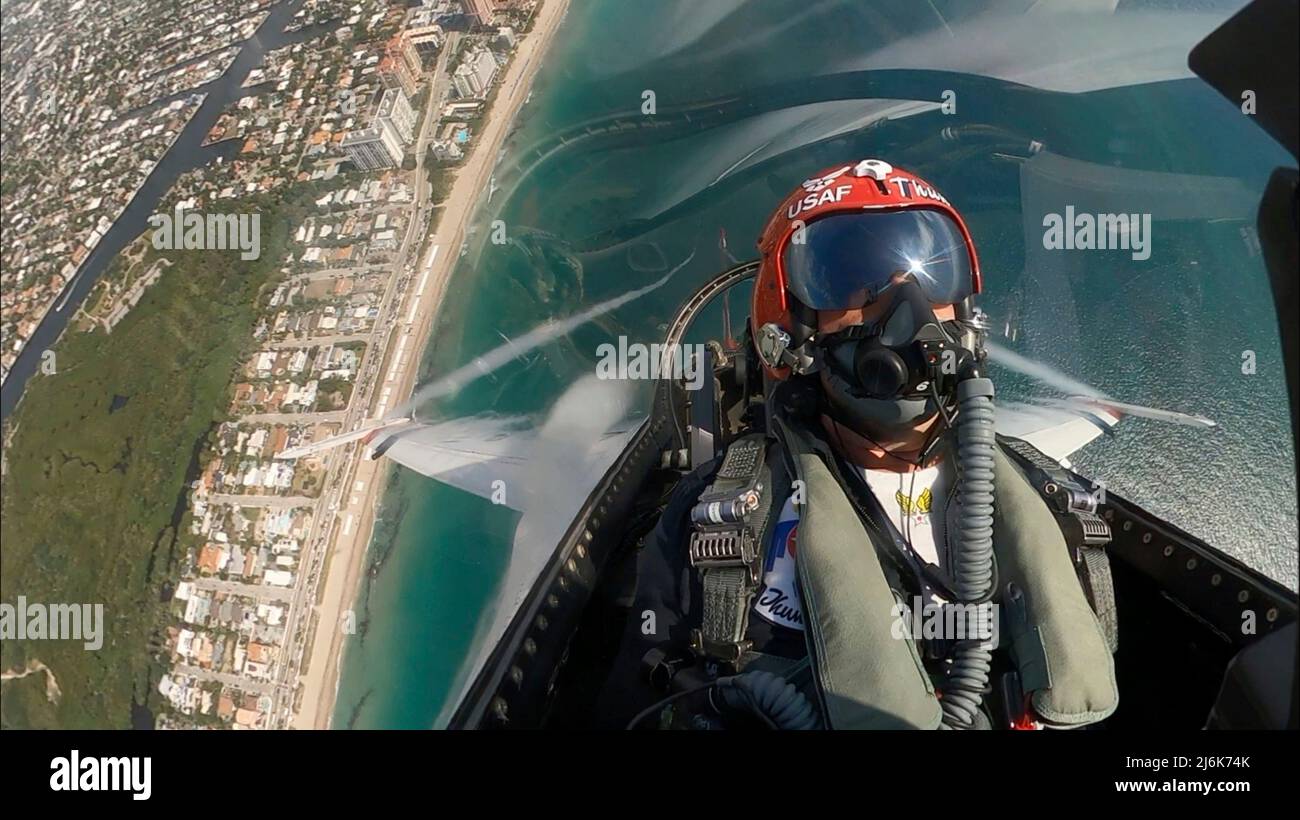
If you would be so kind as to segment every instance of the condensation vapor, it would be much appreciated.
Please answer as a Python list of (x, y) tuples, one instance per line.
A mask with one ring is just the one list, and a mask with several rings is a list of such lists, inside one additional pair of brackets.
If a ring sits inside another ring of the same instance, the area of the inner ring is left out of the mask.
[(995, 363), (1034, 379), (1065, 393), (1073, 395), (1082, 395), (1094, 398), (1109, 398), (1106, 394), (1091, 385), (1077, 380), (1049, 365), (1025, 357), (994, 342), (985, 340), (984, 345)]
[(678, 271), (690, 262), (696, 254), (693, 250), (688, 257), (653, 283), (603, 302), (563, 320), (547, 322), (512, 341), (508, 341), (420, 389), (406, 402), (390, 412), (389, 417), (400, 417), (409, 413), (415, 408), (431, 400), (454, 394), (472, 382), (495, 371), (530, 352), (566, 335), (582, 325), (595, 319), (661, 287)]

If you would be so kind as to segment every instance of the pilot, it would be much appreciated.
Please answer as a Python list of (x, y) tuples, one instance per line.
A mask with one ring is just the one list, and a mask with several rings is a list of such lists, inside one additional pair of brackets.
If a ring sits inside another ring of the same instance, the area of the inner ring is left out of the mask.
[(628, 625), (598, 712), (641, 727), (751, 725), (784, 728), (1072, 728), (1102, 721), (1117, 708), (1112, 599), (1100, 544), (1080, 539), (1079, 515), (1102, 520), (1079, 505), (1057, 505), (1043, 493), (1067, 486), (1068, 477), (1031, 447), (995, 436), (992, 387), (982, 347), (982, 321), (972, 302), (982, 283), (975, 247), (962, 218), (936, 187), (882, 160), (867, 159), (829, 168), (807, 180), (783, 201), (762, 231), (749, 331), (765, 384), (762, 420), (715, 459), (680, 480), (656, 527), (638, 551)]

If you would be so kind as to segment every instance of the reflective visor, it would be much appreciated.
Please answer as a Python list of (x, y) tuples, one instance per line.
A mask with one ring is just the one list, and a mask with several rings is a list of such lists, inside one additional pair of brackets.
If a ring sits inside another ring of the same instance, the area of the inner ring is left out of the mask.
[(813, 309), (830, 310), (856, 308), (877, 300), (899, 273), (915, 279), (931, 302), (945, 304), (960, 302), (972, 293), (973, 281), (970, 256), (959, 226), (946, 215), (936, 210), (914, 209), (888, 212), (857, 211), (833, 214), (811, 222), (803, 228), (802, 243), (798, 231), (791, 237), (782, 255), (787, 287), (799, 300)]

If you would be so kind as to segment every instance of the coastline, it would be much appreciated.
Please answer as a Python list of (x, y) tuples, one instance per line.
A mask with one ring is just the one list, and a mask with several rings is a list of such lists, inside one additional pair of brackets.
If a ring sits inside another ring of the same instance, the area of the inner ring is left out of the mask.
[[(429, 281), (424, 288), (414, 288), (404, 297), (398, 316), (413, 311), (418, 318), (411, 354), (398, 364), (392, 397), (410, 397), (437, 317), (459, 257), (458, 251), (478, 197), (489, 183), (507, 134), (530, 93), (535, 77), (567, 11), (570, 0), (545, 0), (538, 10), (531, 31), (523, 37), (499, 82), (498, 93), (484, 118), (485, 125), (464, 164), (457, 171), (450, 194), (442, 205), (443, 216), (425, 247), (438, 247), (429, 267)], [(377, 509), (388, 483), (389, 464), (365, 459), (361, 445), (348, 455), (352, 474), (339, 498), (350, 497), (350, 502), (338, 510), (337, 521), (355, 515), (356, 525), (348, 535), (338, 535), (330, 550), (323, 592), (315, 609), (317, 615), (303, 687), (301, 703), (293, 719), (293, 728), (330, 728), (338, 691), (346, 634), (338, 626), (344, 613), (355, 605), (364, 562), (372, 540)], [(398, 347), (395, 335), (386, 348), (380, 373), (392, 366)], [(377, 389), (371, 399), (366, 418), (371, 418), (383, 392)]]

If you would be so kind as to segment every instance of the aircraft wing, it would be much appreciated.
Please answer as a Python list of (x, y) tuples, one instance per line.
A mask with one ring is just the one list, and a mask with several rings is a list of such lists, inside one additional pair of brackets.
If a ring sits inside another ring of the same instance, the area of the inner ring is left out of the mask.
[(1102, 407), (1068, 406), (1063, 403), (1051, 406), (1005, 402), (996, 404), (996, 425), (998, 433), (1026, 441), (1049, 457), (1068, 467), (1068, 456), (1102, 435), (1109, 435), (1122, 418), (1119, 414)]
[(373, 458), (386, 457), (416, 472), (481, 497), (495, 500), (517, 511), (522, 511), (524, 495), (509, 489), (523, 487), (523, 477), (537, 434), (523, 419), (514, 417), (477, 416), (429, 424), (418, 422), (391, 432), (383, 431), (370, 440), (368, 454)]
[(1105, 397), (1078, 395), (1063, 400), (1045, 399), (1045, 404), (1003, 403), (997, 405), (996, 430), (1001, 434), (1024, 440), (1066, 467), (1070, 466), (1067, 457), (1103, 434), (1110, 435), (1114, 427), (1125, 417), (1134, 416), (1203, 429), (1218, 427), (1216, 422), (1203, 416), (1122, 402)]
[[(369, 442), (371, 458), (385, 457), (430, 478), (522, 512), (535, 505), (538, 490), (537, 473), (545, 466), (538, 463), (543, 448), (539, 448), (538, 431), (526, 418), (477, 416), (430, 424), (416, 423), (390, 433), (382, 432)], [(589, 448), (583, 455), (588, 467), (582, 479), (594, 482), (619, 453), (633, 427), (622, 424), (585, 443)], [(564, 480), (579, 483), (578, 476), (570, 475)], [(576, 498), (581, 494), (582, 487), (577, 487)]]

